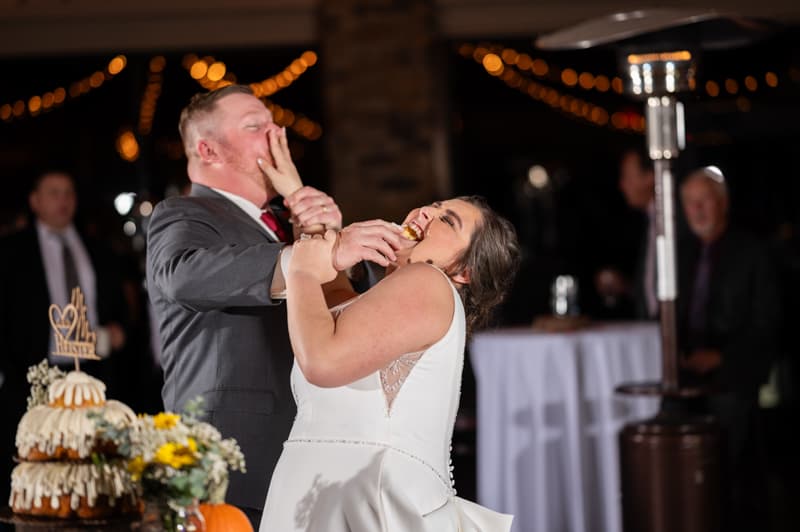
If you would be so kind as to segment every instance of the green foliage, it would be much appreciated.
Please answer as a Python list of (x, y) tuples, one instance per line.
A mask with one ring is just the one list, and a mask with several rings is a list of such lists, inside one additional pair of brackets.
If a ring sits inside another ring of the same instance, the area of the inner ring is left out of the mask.
[(216, 428), (200, 419), (203, 414), (201, 397), (188, 403), (182, 416), (165, 411), (156, 415), (140, 415), (133, 424), (115, 425), (103, 417), (102, 413), (92, 415), (101, 437), (114, 443), (119, 453), (127, 459), (129, 472), (134, 480), (140, 483), (142, 497), (152, 500), (165, 500), (172, 506), (187, 506), (195, 500), (202, 502), (223, 502), (230, 470), (246, 471), (244, 457), (235, 439), (224, 439)]

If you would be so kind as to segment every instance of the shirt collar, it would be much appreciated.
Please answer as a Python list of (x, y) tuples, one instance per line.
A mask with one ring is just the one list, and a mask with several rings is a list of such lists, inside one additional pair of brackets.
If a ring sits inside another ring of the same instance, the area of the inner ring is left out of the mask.
[(227, 191), (211, 187), (210, 188), (214, 191), (227, 198), (245, 212), (249, 216), (255, 220), (260, 222), (260, 217), (263, 210), (250, 201), (242, 197)]
[(35, 222), (38, 235), (40, 238), (54, 239), (52, 238), (65, 239), (71, 242), (78, 238), (77, 231), (72, 223), (62, 230), (54, 229), (38, 219)]

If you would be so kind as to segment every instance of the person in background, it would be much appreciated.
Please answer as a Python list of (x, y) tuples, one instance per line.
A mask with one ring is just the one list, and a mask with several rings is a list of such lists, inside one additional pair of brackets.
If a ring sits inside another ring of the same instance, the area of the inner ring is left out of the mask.
[(98, 336), (96, 351), (103, 360), (96, 362), (82, 361), (81, 369), (98, 377), (107, 384), (109, 396), (114, 398), (124, 379), (116, 379), (115, 357), (126, 345), (126, 326), (129, 314), (123, 294), (116, 257), (107, 247), (80, 234), (73, 223), (77, 206), (77, 196), (73, 177), (64, 171), (47, 171), (37, 177), (29, 197), (29, 205), (35, 221), (23, 230), (5, 237), (0, 242), (0, 332), (4, 346), (0, 362), (0, 372), (4, 377), (0, 392), (0, 423), (0, 501), (8, 497), (12, 459), (15, 454), (14, 439), (17, 424), (25, 411), (29, 388), (26, 376), (28, 367), (37, 364), (44, 358), (69, 370), (75, 364), (71, 358), (52, 356), (54, 337), (48, 317), (48, 308), (52, 303), (62, 307), (68, 303), (73, 288), (79, 286), (84, 293), (90, 327)]
[(642, 149), (630, 148), (624, 152), (621, 158), (618, 185), (629, 207), (640, 214), (640, 226), (641, 242), (632, 274), (626, 274), (618, 268), (603, 268), (595, 275), (595, 288), (607, 306), (615, 306), (626, 302), (633, 305), (633, 315), (639, 319), (657, 319), (659, 310), (656, 290), (655, 213), (655, 182), (653, 166), (647, 154)]
[(690, 173), (681, 186), (680, 193), (690, 232), (680, 243), (678, 258), (679, 295), (677, 302), (678, 335), (682, 386), (701, 386), (710, 393), (696, 408), (711, 414), (719, 421), (726, 438), (728, 515), (731, 519), (729, 530), (762, 530), (764, 491), (757, 426), (758, 390), (766, 382), (771, 365), (778, 352), (781, 310), (777, 270), (768, 249), (751, 234), (730, 227), (728, 189), (724, 176), (717, 167), (706, 167)]

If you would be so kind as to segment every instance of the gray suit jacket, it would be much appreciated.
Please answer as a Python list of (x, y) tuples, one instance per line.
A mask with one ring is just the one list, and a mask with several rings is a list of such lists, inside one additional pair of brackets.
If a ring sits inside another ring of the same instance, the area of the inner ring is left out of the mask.
[(260, 510), (263, 506), (272, 473), (292, 424), (296, 410), (290, 387), (290, 374), (293, 358), (288, 336), (285, 303), (270, 299), (269, 288), (282, 245), (271, 240), (265, 230), (231, 201), (205, 186), (193, 185), (190, 197), (169, 198), (159, 203), (153, 213), (148, 230), (147, 261), (147, 285), (159, 329), (163, 351), (164, 385), (162, 395), (167, 410), (181, 412), (187, 401), (199, 395), (203, 397), (208, 420), (226, 437), (236, 438), (246, 456), (247, 474), (232, 473), (227, 500), (234, 505)]

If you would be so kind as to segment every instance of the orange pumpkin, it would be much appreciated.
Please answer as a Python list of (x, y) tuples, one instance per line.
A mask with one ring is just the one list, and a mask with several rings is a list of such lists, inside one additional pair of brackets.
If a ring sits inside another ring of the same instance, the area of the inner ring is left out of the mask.
[(235, 506), (225, 503), (214, 504), (210, 503), (203, 503), (198, 506), (205, 520), (206, 526), (206, 532), (253, 532), (253, 529), (248, 518), (240, 509)]

